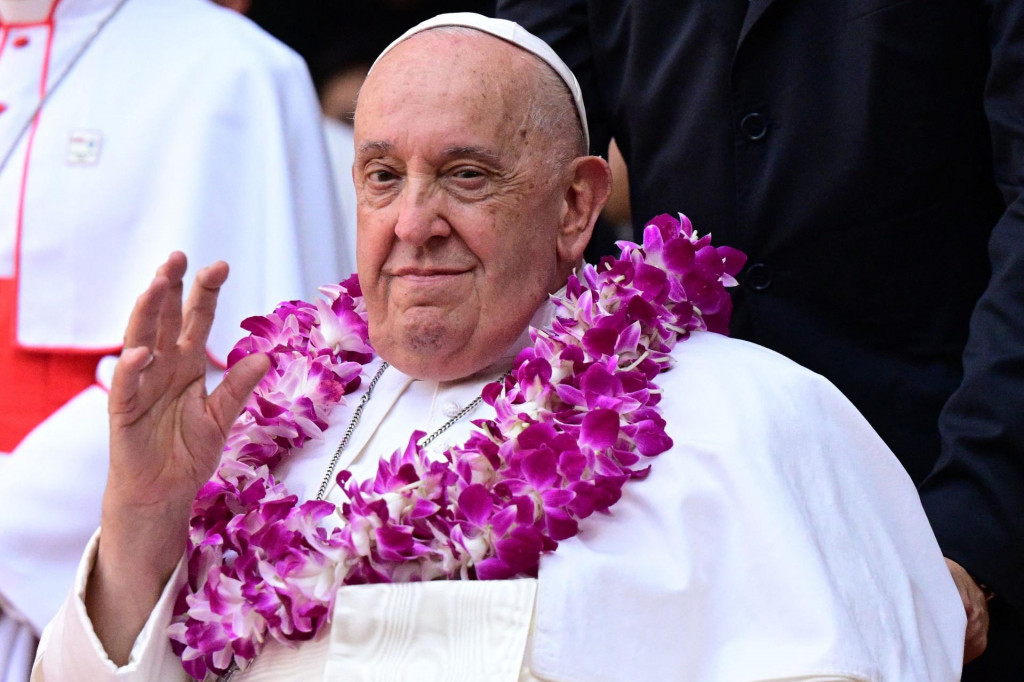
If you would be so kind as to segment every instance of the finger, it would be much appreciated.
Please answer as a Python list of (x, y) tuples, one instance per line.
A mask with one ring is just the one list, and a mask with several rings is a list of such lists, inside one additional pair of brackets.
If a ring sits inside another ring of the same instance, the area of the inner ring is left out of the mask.
[(967, 625), (965, 635), (964, 664), (981, 655), (987, 647), (987, 635), (989, 627), (989, 615), (987, 598), (972, 576), (958, 563), (946, 557), (946, 562), (961, 598), (967, 618)]
[(182, 304), (183, 278), (187, 268), (187, 260), (184, 254), (180, 252), (173, 252), (168, 259), (158, 270), (158, 276), (164, 276), (168, 281), (167, 292), (162, 300), (157, 323), (155, 350), (166, 352), (172, 350), (177, 345), (182, 323)]
[(218, 295), (221, 287), (228, 277), (228, 265), (221, 261), (201, 269), (195, 279), (184, 308), (183, 326), (181, 338), (183, 344), (197, 352), (201, 349), (205, 353), (206, 344), (215, 315)]
[(969, 663), (983, 654), (987, 647), (987, 632), (976, 636), (969, 637), (966, 641), (964, 655), (964, 664)]
[(137, 299), (129, 318), (124, 337), (124, 345), (126, 349), (141, 347), (152, 350), (156, 344), (159, 314), (168, 291), (169, 283), (166, 277), (158, 273), (151, 282), (149, 286)]
[(983, 593), (972, 581), (971, 586), (975, 588), (972, 592), (970, 605), (968, 609), (968, 622), (965, 643), (964, 663), (966, 663), (981, 655), (987, 647), (987, 636), (989, 628), (989, 614), (987, 601)]
[(224, 379), (209, 396), (207, 402), (207, 411), (214, 419), (222, 433), (226, 435), (231, 426), (237, 418), (256, 386), (267, 372), (270, 365), (268, 357), (261, 353), (255, 353), (244, 358), (238, 362), (229, 370)]
[(153, 357), (149, 348), (143, 346), (125, 349), (118, 360), (114, 370), (108, 401), (108, 411), (111, 416), (135, 412), (137, 407), (136, 402), (140, 383), (139, 376), (141, 372), (151, 362)]

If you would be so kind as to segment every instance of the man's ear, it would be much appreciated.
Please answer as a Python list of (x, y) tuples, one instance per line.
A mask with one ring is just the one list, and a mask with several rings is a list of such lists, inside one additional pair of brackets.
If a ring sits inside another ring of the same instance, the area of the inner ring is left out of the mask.
[(611, 188), (611, 174), (609, 165), (604, 159), (594, 156), (582, 156), (572, 161), (568, 170), (570, 181), (565, 194), (562, 219), (557, 242), (557, 249), (560, 262), (573, 267), (582, 260), (584, 250), (591, 237), (594, 225), (609, 196)]

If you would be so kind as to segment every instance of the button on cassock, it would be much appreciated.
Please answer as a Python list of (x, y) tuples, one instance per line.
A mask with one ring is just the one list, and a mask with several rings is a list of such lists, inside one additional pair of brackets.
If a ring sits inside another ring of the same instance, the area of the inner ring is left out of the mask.
[(444, 403), (442, 408), (442, 412), (446, 418), (450, 418), (454, 417), (462, 408), (458, 403), (453, 400), (449, 400)]

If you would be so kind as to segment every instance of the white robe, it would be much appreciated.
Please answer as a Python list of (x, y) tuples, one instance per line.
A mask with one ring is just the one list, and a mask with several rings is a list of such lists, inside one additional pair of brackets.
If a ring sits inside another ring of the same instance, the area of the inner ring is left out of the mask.
[[(318, 284), (340, 280), (355, 267), (339, 221), (315, 94), (302, 59), (246, 19), (205, 0), (128, 0), (76, 62), (73, 55), (116, 6), (115, 0), (57, 0), (52, 27), (46, 23), (0, 27), (0, 158), (14, 149), (0, 176), (0, 277), (18, 279), (16, 344), (31, 349), (118, 351), (130, 308), (167, 254), (178, 248), (190, 257), (190, 271), (221, 258), (232, 264), (231, 278), (222, 293), (209, 347), (211, 359), (220, 363), (241, 333), (237, 321), (266, 311), (283, 299), (312, 297)], [(0, 596), (0, 633), (11, 631), (12, 612), (36, 635), (53, 615), (73, 578), (76, 562), (97, 522), (107, 463), (105, 392), (97, 385), (78, 396), (31, 433), (10, 456), (0, 455)], [(42, 89), (50, 88), (73, 60), (73, 66), (45, 103), (36, 122), (19, 136), (25, 122), (32, 120)], [(4, 671), (5, 650), (0, 643), (0, 681)], [(5, 641), (25, 641), (24, 632)]]
[[(908, 476), (888, 449), (844, 397), (826, 380), (761, 347), (709, 333), (697, 333), (676, 350), (677, 367), (658, 378), (673, 448), (653, 460), (649, 478), (628, 482), (612, 513), (584, 519), (581, 533), (542, 558), (538, 580), (470, 585), (454, 583), (342, 587), (332, 630), (293, 651), (273, 642), (239, 680), (529, 680), (586, 681), (665, 680), (723, 682), (764, 680), (953, 681), (959, 679), (965, 622), (964, 610)], [(164, 634), (175, 592), (182, 579), (180, 566), (135, 646), (130, 663), (118, 671), (104, 655), (90, 626), (81, 597), (93, 557), (89, 550), (80, 566), (76, 588), (43, 637), (32, 681), (92, 682), (184, 679)], [(503, 370), (496, 366), (469, 380), (442, 385), (412, 380), (392, 368), (384, 374), (340, 463), (360, 477), (372, 475), (378, 456), (402, 445), (413, 427), (432, 432)], [(308, 445), (279, 469), (290, 489), (304, 499), (314, 495), (348, 420), (348, 410), (337, 410), (323, 442)], [(432, 444), (440, 448), (467, 437), (465, 420)], [(466, 419), (483, 418), (491, 410), (484, 404)]]

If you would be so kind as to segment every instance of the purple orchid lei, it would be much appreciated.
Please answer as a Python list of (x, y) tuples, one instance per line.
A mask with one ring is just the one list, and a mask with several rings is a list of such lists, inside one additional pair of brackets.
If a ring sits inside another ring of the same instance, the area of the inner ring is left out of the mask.
[(688, 219), (661, 215), (645, 227), (642, 247), (621, 241), (621, 258), (607, 258), (570, 278), (551, 329), (531, 330), (532, 345), (521, 351), (507, 377), (486, 386), (482, 395), (497, 416), (478, 421), (466, 444), (448, 450), (440, 462), (417, 444), (424, 434), (414, 431), (406, 448), (380, 460), (375, 479), (358, 482), (345, 470), (336, 479), (349, 500), (339, 507), (327, 501), (301, 501), (273, 477), (274, 466), (309, 440), (322, 437), (330, 412), (360, 386), (363, 366), (372, 360), (363, 301), (356, 277), (322, 290), (330, 300), (283, 303), (269, 316), (249, 318), (241, 326), (251, 333), (232, 350), (228, 365), (253, 352), (267, 353), (272, 365), (231, 431), (218, 472), (196, 495), (187, 554), (189, 580), (178, 597), (169, 635), (186, 671), (196, 679), (249, 664), (270, 638), (290, 645), (315, 637), (330, 620), (337, 591), (341, 585), (443, 579), (501, 579), (537, 575), (540, 556), (580, 531), (579, 521), (616, 503), (626, 480), (645, 477), (650, 459), (672, 446), (659, 410), (660, 393), (653, 380), (671, 366), (671, 350), (694, 330), (726, 331), (732, 304), (724, 287), (732, 286), (746, 256), (732, 248), (711, 246), (710, 235), (696, 236)]

